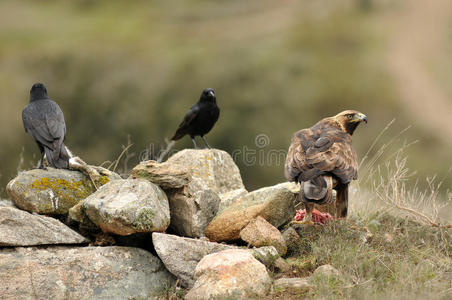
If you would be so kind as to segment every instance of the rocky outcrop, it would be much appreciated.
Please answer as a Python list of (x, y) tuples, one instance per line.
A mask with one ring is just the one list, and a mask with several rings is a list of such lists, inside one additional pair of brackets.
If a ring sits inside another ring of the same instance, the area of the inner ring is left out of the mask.
[(209, 254), (229, 249), (234, 249), (238, 247), (228, 245), (209, 242), (197, 239), (185, 238), (167, 234), (159, 233), (153, 233), (152, 236), (153, 245), (159, 257), (165, 265), (168, 270), (179, 279), (181, 284), (185, 287), (192, 287), (195, 281), (194, 277), (194, 273), (196, 266), (203, 257)]
[[(69, 209), (95, 191), (95, 187), (87, 176), (77, 171), (48, 168), (47, 170), (37, 169), (27, 171), (19, 173), (17, 177), (10, 181), (7, 186), (7, 191), (16, 206), (24, 210), (41, 214), (57, 215), (60, 214), (67, 214)], [(119, 175), (113, 173), (111, 177), (104, 176), (100, 177), (99, 182), (101, 184), (107, 183), (112, 179), (120, 178)]]
[(200, 261), (195, 270), (196, 281), (193, 288), (186, 294), (185, 299), (189, 300), (194, 299), (209, 299), (220, 298), (247, 299), (252, 296), (257, 297), (266, 295), (271, 287), (271, 280), (264, 265), (257, 261), (248, 251), (239, 249), (231, 249), (211, 254), (206, 256)]
[(30, 214), (30, 213), (11, 207), (0, 207), (0, 246), (26, 246), (43, 245), (66, 244), (75, 244), (88, 243), (88, 240), (59, 221), (53, 218), (44, 216)]
[(129, 235), (134, 233), (145, 232), (165, 231), (169, 225), (170, 219), (168, 200), (164, 192), (157, 186), (144, 179), (122, 179), (112, 181), (102, 187), (95, 193), (86, 198), (82, 204), (84, 211), (91, 221), (102, 229), (103, 232), (108, 232), (120, 235)]
[(131, 174), (135, 177), (145, 178), (161, 186), (167, 193), (170, 205), (171, 215), (171, 227), (174, 232), (182, 236), (193, 237), (202, 237), (206, 227), (218, 211), (222, 195), (237, 190), (245, 191), (239, 170), (229, 154), (223, 151), (215, 149), (189, 149), (178, 152), (164, 163), (158, 164), (152, 161), (144, 162), (137, 166)]
[(160, 294), (175, 283), (172, 276), (164, 267), (160, 260), (145, 250), (126, 247), (96, 247), (68, 248), (59, 247), (46, 249), (28, 248), (19, 248), (0, 251), (0, 293), (3, 299), (147, 299)]
[(248, 225), (250, 221), (260, 216), (276, 227), (278, 227), (287, 222), (295, 213), (294, 203), (295, 197), (295, 193), (284, 186), (277, 185), (270, 187), (266, 187), (249, 193), (221, 212), (215, 217), (205, 230), (205, 234), (210, 240), (219, 242), (222, 241), (232, 241), (240, 238), (240, 231)]
[(161, 163), (151, 160), (147, 161), (144, 161), (134, 167), (131, 174), (133, 178), (140, 178), (148, 180), (164, 189), (172, 189), (181, 188), (187, 185), (191, 180), (190, 173), (185, 169), (180, 167), (179, 165), (167, 162)]
[(282, 256), (286, 254), (287, 248), (285, 241), (282, 236), (278, 229), (273, 226), (259, 215), (258, 217), (250, 221), (246, 227), (240, 231), (240, 238), (246, 242), (250, 245), (255, 247), (274, 246), (278, 252)]

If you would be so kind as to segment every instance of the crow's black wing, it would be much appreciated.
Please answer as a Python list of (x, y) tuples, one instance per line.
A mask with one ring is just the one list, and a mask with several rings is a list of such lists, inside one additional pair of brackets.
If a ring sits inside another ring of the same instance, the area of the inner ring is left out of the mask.
[(65, 136), (66, 130), (63, 113), (57, 104), (52, 101), (43, 100), (38, 103), (37, 102), (31, 103), (23, 110), (22, 117), (25, 130), (27, 132), (38, 142), (51, 149), (55, 149), (55, 145), (54, 141), (57, 140), (63, 141)]
[(180, 124), (175, 134), (174, 135), (171, 139), (172, 140), (178, 140), (187, 134), (193, 124), (193, 122), (196, 118), (199, 112), (200, 108), (198, 104), (193, 105), (189, 111), (188, 111), (183, 120)]

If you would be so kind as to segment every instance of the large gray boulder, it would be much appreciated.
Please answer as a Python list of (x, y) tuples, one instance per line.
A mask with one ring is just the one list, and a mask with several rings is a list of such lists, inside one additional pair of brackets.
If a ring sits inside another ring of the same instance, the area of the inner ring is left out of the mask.
[(205, 230), (205, 234), (210, 240), (218, 242), (236, 240), (240, 238), (240, 231), (247, 226), (250, 222), (259, 215), (275, 227), (279, 227), (291, 219), (295, 214), (295, 199), (296, 193), (285, 185), (277, 185), (270, 187), (266, 187), (249, 193), (236, 200), (233, 204), (222, 211), (215, 217)]
[(43, 245), (66, 244), (75, 244), (88, 243), (88, 240), (59, 221), (53, 218), (39, 215), (34, 215), (16, 208), (10, 207), (0, 207), (0, 246), (24, 246)]
[(144, 178), (162, 187), (167, 193), (170, 205), (171, 215), (171, 228), (179, 235), (191, 237), (202, 237), (206, 227), (213, 218), (217, 214), (221, 200), (221, 196), (237, 190), (245, 191), (239, 170), (229, 153), (215, 149), (188, 149), (179, 152), (169, 158), (166, 162), (159, 164), (153, 161), (142, 162), (133, 169), (132, 176), (136, 178)]
[(47, 249), (29, 248), (21, 248), (9, 249), (0, 251), (0, 294), (2, 299), (150, 299), (154, 296), (159, 295), (174, 284), (174, 278), (164, 267), (160, 260), (147, 251), (138, 248), (120, 247), (86, 247), (78, 248), (56, 247)]
[(120, 235), (129, 235), (135, 233), (144, 232), (165, 231), (169, 225), (170, 221), (170, 216), (168, 200), (162, 189), (148, 181), (143, 179), (122, 179), (112, 181), (102, 187), (96, 192), (84, 200), (82, 204), (83, 210), (91, 221), (96, 225), (101, 228), (103, 232), (108, 232)]
[(153, 233), (152, 238), (154, 247), (159, 257), (165, 265), (168, 270), (179, 279), (181, 284), (185, 287), (192, 287), (195, 281), (194, 277), (194, 273), (196, 266), (203, 257), (209, 254), (229, 249), (236, 249), (237, 247), (228, 245), (209, 242), (198, 239), (185, 238), (167, 234), (159, 233)]
[(224, 151), (216, 149), (186, 149), (176, 153), (167, 160), (167, 163), (179, 165), (184, 169), (190, 170), (190, 174), (192, 177), (200, 180), (206, 188), (210, 188), (216, 193), (220, 195), (234, 190), (244, 188), (243, 182), (240, 173), (240, 171), (230, 155)]
[[(95, 187), (87, 176), (81, 172), (61, 169), (48, 168), (47, 170), (37, 169), (27, 171), (19, 173), (16, 178), (12, 179), (8, 184), (6, 190), (16, 206), (26, 211), (52, 215), (67, 214), (69, 209), (88, 196), (95, 191)], [(119, 175), (112, 173), (111, 177), (101, 176), (97, 185), (106, 183), (113, 179), (119, 179)]]
[(192, 289), (186, 294), (185, 299), (189, 300), (210, 299), (248, 299), (251, 297), (255, 298), (265, 296), (268, 292), (271, 286), (271, 279), (264, 265), (255, 259), (248, 251), (239, 249), (231, 249), (207, 255), (199, 262), (195, 270), (196, 282)]

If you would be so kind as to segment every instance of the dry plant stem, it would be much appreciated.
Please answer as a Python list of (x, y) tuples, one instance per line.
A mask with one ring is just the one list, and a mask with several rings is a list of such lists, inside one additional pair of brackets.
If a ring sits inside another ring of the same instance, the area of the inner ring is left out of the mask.
[(165, 141), (167, 145), (166, 149), (164, 150), (158, 158), (157, 161), (159, 163), (161, 163), (163, 159), (169, 152), (171, 150), (175, 143), (175, 141), (168, 141), (166, 138)]
[(427, 221), (432, 227), (445, 228), (452, 228), (452, 224), (441, 225), (441, 224), (436, 223), (428, 217), (420, 212), (410, 208), (406, 207), (400, 205), (395, 203), (390, 203), (393, 205), (397, 208), (403, 210), (420, 217)]

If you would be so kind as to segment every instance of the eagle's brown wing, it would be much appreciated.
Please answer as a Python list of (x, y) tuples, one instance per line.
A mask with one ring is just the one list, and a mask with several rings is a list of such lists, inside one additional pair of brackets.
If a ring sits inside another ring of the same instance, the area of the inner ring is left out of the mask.
[(292, 140), (286, 160), (285, 171), (286, 178), (290, 181), (308, 181), (320, 175), (330, 173), (336, 176), (342, 184), (346, 184), (357, 178), (358, 174), (358, 167), (357, 156), (352, 146), (352, 141), (350, 135), (335, 127), (328, 124), (323, 124), (319, 122), (317, 125), (309, 129), (304, 129), (296, 133)]

